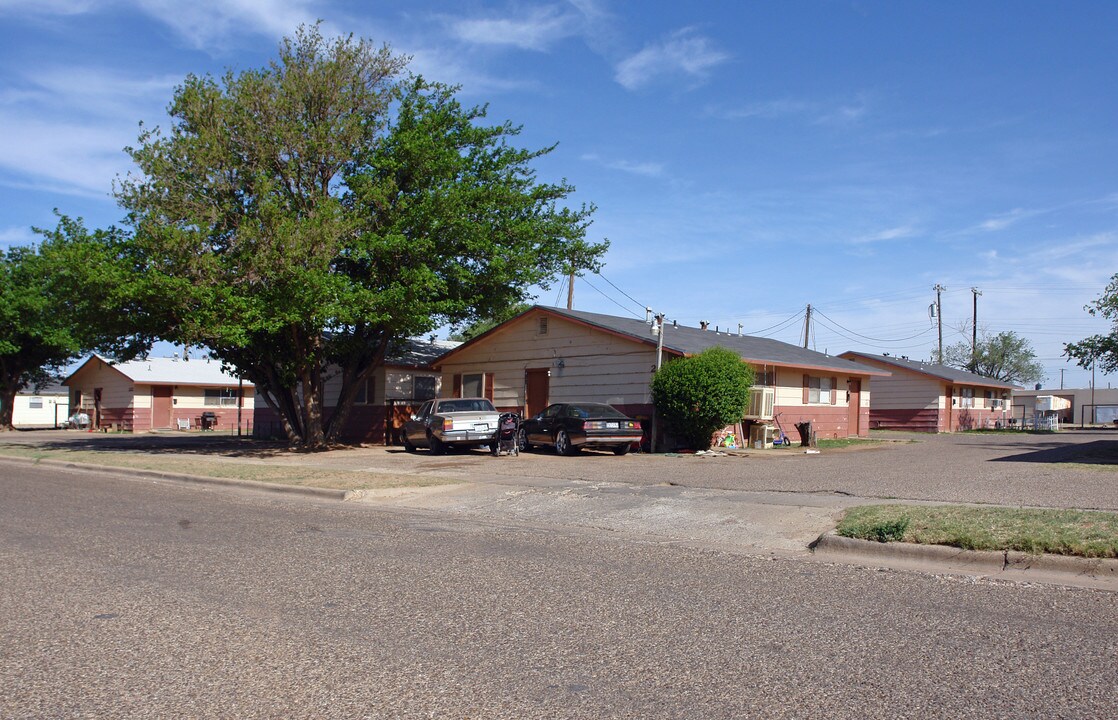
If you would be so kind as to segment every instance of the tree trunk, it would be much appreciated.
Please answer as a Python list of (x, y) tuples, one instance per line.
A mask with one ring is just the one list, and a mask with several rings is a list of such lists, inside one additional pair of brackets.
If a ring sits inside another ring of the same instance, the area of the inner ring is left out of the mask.
[(0, 389), (0, 432), (14, 430), (13, 419), (14, 400), (17, 393), (17, 386), (12, 385), (5, 383)]

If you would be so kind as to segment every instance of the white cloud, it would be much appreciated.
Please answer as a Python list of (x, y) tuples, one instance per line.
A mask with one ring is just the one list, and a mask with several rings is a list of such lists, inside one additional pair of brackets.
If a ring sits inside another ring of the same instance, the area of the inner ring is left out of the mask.
[(862, 119), (869, 111), (869, 105), (865, 95), (859, 95), (852, 100), (827, 102), (788, 98), (756, 102), (737, 107), (725, 107), (711, 106), (706, 109), (707, 115), (725, 120), (757, 119), (766, 120), (774, 120), (786, 118), (802, 118), (806, 121), (820, 125), (850, 124)]
[(1009, 212), (1001, 214), (986, 220), (978, 224), (974, 229), (990, 232), (1002, 230), (1014, 224), (1020, 220), (1037, 214), (1040, 211), (1030, 211), (1019, 208), (1017, 208)]
[[(249, 31), (261, 35), (278, 38), (291, 35), (300, 24), (313, 24), (318, 16), (310, 9), (315, 3), (310, 0), (193, 0), (189, 3), (178, 0), (133, 0), (139, 9), (173, 29), (197, 49), (211, 49), (224, 43), (229, 37)], [(338, 30), (324, 24), (323, 33), (328, 36), (344, 34)]]
[(36, 0), (36, 2), (28, 2), (24, 0), (0, 0), (0, 14), (43, 15), (72, 15), (83, 14), (95, 8), (97, 4), (92, 0)]
[(135, 139), (135, 135), (120, 127), (90, 125), (63, 121), (31, 120), (0, 114), (0, 137), (19, 138), (19, 142), (0, 143), (0, 167), (8, 171), (4, 183), (11, 187), (45, 189), (64, 194), (103, 198), (109, 196), (114, 176), (127, 170), (132, 161), (120, 150)]
[(855, 238), (852, 242), (856, 244), (863, 244), (909, 238), (918, 235), (919, 231), (911, 225), (904, 225), (886, 229), (872, 234), (862, 236)]
[(684, 28), (674, 33), (664, 41), (649, 45), (640, 51), (618, 63), (615, 69), (615, 80), (628, 90), (637, 90), (664, 76), (673, 77), (683, 76), (695, 80), (704, 80), (710, 69), (727, 61), (730, 55), (718, 49), (710, 39), (696, 34), (693, 28)]
[(606, 168), (647, 177), (662, 177), (665, 169), (661, 163), (647, 162), (634, 162), (626, 160), (606, 160), (595, 154), (583, 154), (580, 159), (596, 163)]
[(564, 10), (556, 6), (534, 8), (527, 16), (511, 18), (455, 19), (449, 23), (452, 35), (465, 42), (484, 45), (507, 45), (529, 50), (543, 51), (556, 42), (581, 32), (584, 19), (582, 15)]
[(30, 228), (18, 227), (19, 226), (0, 229), (0, 248), (6, 249), (12, 247), (29, 245), (38, 242), (39, 236), (32, 232)]

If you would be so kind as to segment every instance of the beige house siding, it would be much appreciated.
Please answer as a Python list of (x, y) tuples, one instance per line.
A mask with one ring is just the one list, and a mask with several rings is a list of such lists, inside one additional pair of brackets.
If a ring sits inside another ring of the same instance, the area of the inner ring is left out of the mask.
[(482, 343), (462, 349), (451, 361), (440, 365), (444, 390), (450, 390), (455, 374), (491, 373), (493, 381), (493, 403), (500, 408), (523, 408), (525, 403), (525, 370), (546, 368), (550, 370), (548, 401), (552, 403), (580, 400), (622, 405), (637, 405), (651, 403), (649, 386), (656, 359), (656, 350), (596, 328), (550, 319), (546, 334), (540, 334), (537, 317), (528, 316), (501, 329)]

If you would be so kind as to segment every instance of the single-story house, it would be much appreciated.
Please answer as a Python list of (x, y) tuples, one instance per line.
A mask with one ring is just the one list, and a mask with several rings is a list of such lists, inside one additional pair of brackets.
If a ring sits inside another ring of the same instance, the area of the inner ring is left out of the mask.
[(1037, 397), (1051, 396), (1062, 401), (1055, 404), (1060, 423), (1089, 424), (1099, 423), (1110, 424), (1118, 421), (1118, 388), (1088, 388), (1013, 390), (1012, 397), (1014, 406), (1013, 415), (1019, 421), (1032, 419), (1037, 407)]
[[(650, 382), (656, 369), (659, 338), (655, 322), (537, 305), (443, 355), (435, 364), (452, 396), (488, 396), (499, 409), (533, 415), (555, 402), (591, 401), (608, 403), (631, 416), (646, 421), (652, 417)], [(810, 420), (819, 439), (867, 435), (871, 377), (886, 377), (889, 372), (772, 339), (664, 323), (662, 343), (662, 362), (694, 355), (716, 345), (737, 352), (755, 371), (754, 397), (745, 419), (761, 424), (779, 425), (789, 436), (796, 436), (795, 423)]]
[(249, 432), (254, 410), (254, 388), (251, 384), (223, 371), (220, 361), (209, 359), (152, 358), (116, 363), (94, 353), (62, 382), (70, 389), (70, 408), (88, 413), (94, 429), (111, 428), (137, 432), (164, 429), (194, 429), (203, 427), (203, 416), (216, 419), (215, 429), (227, 430), (240, 426)]
[[(346, 442), (380, 444), (400, 443), (399, 433), (403, 425), (425, 400), (438, 397), (442, 388), (440, 373), (431, 367), (431, 362), (444, 353), (457, 346), (458, 342), (429, 339), (409, 339), (397, 349), (390, 352), (383, 365), (375, 370), (361, 390), (338, 438)], [(255, 434), (260, 437), (281, 437), (283, 433), (279, 413), (267, 403), (267, 398), (262, 396), (255, 413)], [(341, 378), (337, 372), (327, 368), (323, 404), (327, 418), (336, 404), (341, 388)]]
[(872, 428), (935, 432), (952, 432), (958, 430), (990, 428), (1006, 424), (1012, 416), (1012, 393), (1018, 386), (944, 365), (901, 357), (848, 351), (840, 356), (862, 364), (890, 371), (891, 375), (876, 382), (869, 417)]
[(61, 427), (65, 425), (69, 416), (69, 390), (58, 382), (53, 382), (39, 387), (32, 386), (19, 391), (14, 398), (12, 421), (13, 426), (18, 429), (40, 429)]

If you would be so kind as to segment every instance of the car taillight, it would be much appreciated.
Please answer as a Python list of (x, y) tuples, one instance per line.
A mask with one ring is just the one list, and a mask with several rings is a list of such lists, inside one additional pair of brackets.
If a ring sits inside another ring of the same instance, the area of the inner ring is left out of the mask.
[(632, 421), (628, 423), (628, 427), (632, 428), (633, 429), (641, 429), (642, 427), (640, 421)]

